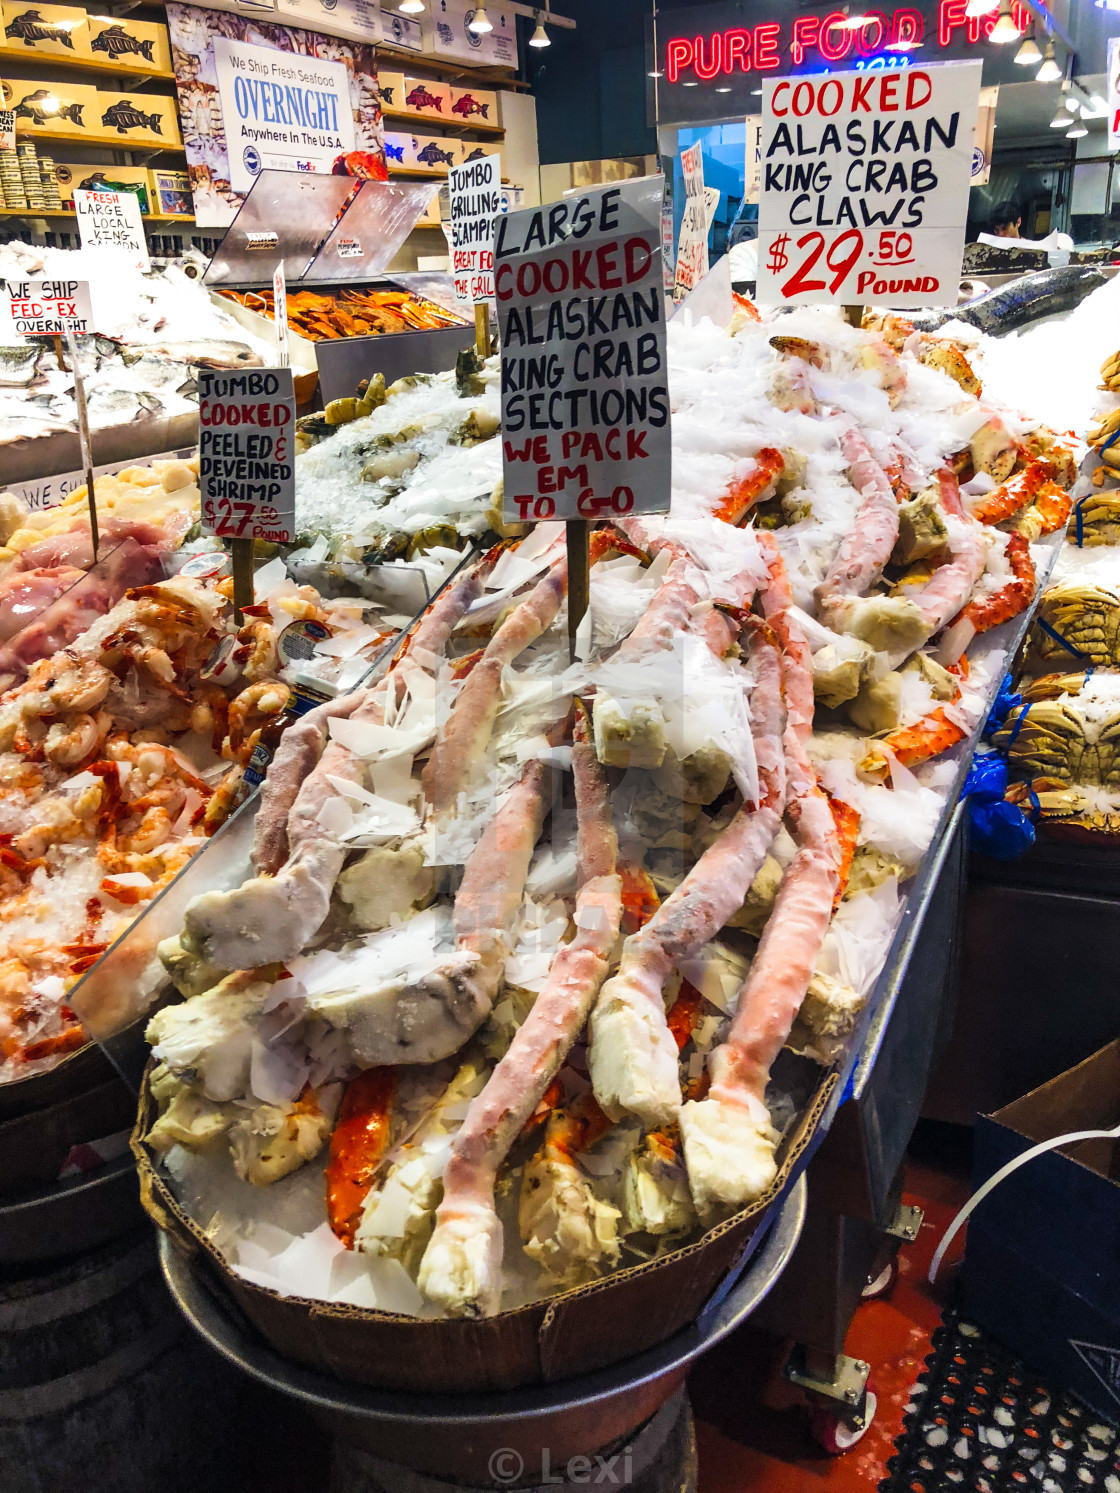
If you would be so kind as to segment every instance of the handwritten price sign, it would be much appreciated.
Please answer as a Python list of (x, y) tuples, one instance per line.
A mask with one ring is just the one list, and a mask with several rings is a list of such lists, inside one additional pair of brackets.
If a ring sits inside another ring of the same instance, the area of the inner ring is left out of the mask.
[(882, 278), (876, 271), (902, 273), (915, 263), (914, 235), (903, 231), (885, 230), (876, 235), (865, 235), (860, 229), (850, 229), (830, 239), (821, 231), (813, 230), (796, 238), (792, 234), (778, 233), (771, 242), (765, 269), (780, 282), (781, 299), (792, 300), (826, 291), (826, 298), (835, 299), (857, 264), (866, 259), (869, 265), (857, 275), (857, 286)]
[(764, 84), (761, 160), (758, 299), (764, 303), (879, 302), (898, 307), (955, 305), (964, 243), (973, 143), (978, 112), (981, 63), (970, 62), (894, 72), (857, 72), (768, 80)]
[(660, 248), (661, 179), (651, 178), (589, 192), (548, 206), (498, 217), (495, 249), (495, 286), (501, 338), (502, 431), (504, 466), (503, 516), (508, 520), (591, 519), (670, 510), (671, 447), (662, 262)]
[(199, 371), (200, 444), (200, 482), (202, 497), (202, 525), (204, 532), (230, 538), (267, 540), (285, 544), (295, 537), (294, 429), (295, 407), (292, 372), (288, 367), (227, 372)]

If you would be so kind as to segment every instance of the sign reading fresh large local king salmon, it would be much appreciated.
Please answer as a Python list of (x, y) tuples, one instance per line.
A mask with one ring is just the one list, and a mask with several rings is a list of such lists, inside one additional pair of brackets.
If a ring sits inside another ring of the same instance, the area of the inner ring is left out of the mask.
[(897, 307), (956, 305), (964, 242), (982, 63), (971, 61), (895, 71), (862, 71), (773, 79), (764, 81), (758, 259), (758, 298), (761, 303), (880, 302)]
[(661, 233), (662, 178), (653, 177), (597, 190), (496, 219), (494, 278), (500, 328), (504, 489), (503, 514), (506, 520), (601, 519), (669, 510), (671, 465)]

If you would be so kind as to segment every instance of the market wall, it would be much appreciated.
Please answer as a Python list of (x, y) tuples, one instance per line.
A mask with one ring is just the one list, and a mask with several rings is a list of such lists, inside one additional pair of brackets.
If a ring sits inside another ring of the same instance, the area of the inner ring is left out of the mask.
[(656, 133), (646, 125), (644, 27), (650, 8), (648, 0), (566, 0), (558, 7), (578, 22), (576, 31), (553, 28), (551, 47), (529, 57), (526, 73), (536, 99), (541, 164), (647, 155), (656, 151)]

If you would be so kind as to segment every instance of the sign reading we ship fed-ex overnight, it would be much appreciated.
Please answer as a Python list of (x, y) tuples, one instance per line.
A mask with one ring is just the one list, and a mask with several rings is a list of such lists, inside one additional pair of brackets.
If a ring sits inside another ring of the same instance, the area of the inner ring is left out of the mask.
[(502, 426), (504, 466), (504, 516), (508, 522), (560, 518), (606, 519), (631, 513), (668, 512), (670, 493), (670, 429), (662, 260), (660, 244), (661, 178), (652, 178), (603, 189), (497, 219), (494, 280), (501, 336)]
[(232, 373), (204, 370), (199, 372), (200, 474), (202, 524), (205, 532), (232, 538), (256, 538), (281, 543), (291, 542), (295, 534), (294, 424), (295, 408), (292, 370), (259, 368)]
[(848, 72), (768, 80), (763, 86), (758, 296), (762, 303), (836, 301), (855, 304), (882, 300), (895, 307), (955, 305), (964, 243), (975, 129), (978, 115), (981, 62), (971, 61), (898, 71)]

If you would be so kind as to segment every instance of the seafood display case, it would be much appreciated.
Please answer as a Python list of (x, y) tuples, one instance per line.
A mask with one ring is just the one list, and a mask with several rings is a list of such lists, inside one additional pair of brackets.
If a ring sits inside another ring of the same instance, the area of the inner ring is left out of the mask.
[[(459, 351), (473, 341), (473, 325), (422, 294), (422, 276), (410, 275), (406, 288), (384, 273), (434, 194), (433, 184), (389, 182), (262, 170), (203, 277), (217, 303), (260, 337), (276, 337), (271, 310), (271, 276), (278, 261), (283, 263), (288, 293), (289, 345), (301, 353), (300, 361), (318, 365), (322, 403), (352, 396), (360, 381), (381, 373), (388, 385), (406, 375), (441, 372), (454, 366)], [(384, 326), (382, 332), (361, 331), (372, 325)], [(310, 314), (300, 320), (301, 301)], [(394, 325), (429, 329), (392, 330)]]

